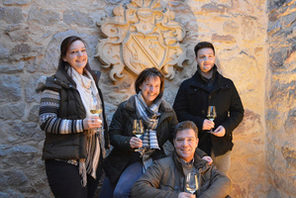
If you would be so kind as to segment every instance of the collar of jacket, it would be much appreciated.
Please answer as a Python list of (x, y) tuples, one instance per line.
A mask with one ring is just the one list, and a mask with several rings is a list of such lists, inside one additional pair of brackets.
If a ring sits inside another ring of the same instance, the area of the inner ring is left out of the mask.
[(209, 79), (208, 79), (203, 76), (199, 66), (197, 64), (197, 70), (195, 74), (193, 75), (196, 75), (197, 74), (200, 79), (205, 83), (207, 83), (212, 80), (215, 80), (216, 76), (218, 72), (217, 71), (217, 67), (215, 64), (213, 68), (212, 67), (213, 74), (212, 72), (212, 77)]
[[(226, 81), (224, 77), (218, 72), (217, 67), (218, 66), (214, 65), (213, 70), (213, 76), (215, 79), (213, 92), (219, 89), (222, 89), (229, 88), (229, 86)], [(190, 86), (194, 88), (199, 88), (205, 90), (207, 90), (206, 83), (207, 83), (206, 80), (205, 81), (198, 70), (197, 70), (193, 76), (192, 77), (189, 86)]]
[[(210, 167), (211, 166), (207, 164), (209, 163), (199, 157), (197, 153), (195, 152), (194, 156), (194, 160), (193, 165), (199, 172), (199, 173), (203, 173), (207, 171)], [(173, 156), (173, 160), (178, 170), (183, 173), (183, 171), (182, 164), (180, 160), (181, 160), (178, 156), (174, 148)]]
[[(47, 77), (46, 84), (47, 86), (53, 88), (59, 89), (60, 88), (59, 86), (69, 89), (70, 88), (76, 88), (76, 84), (72, 78), (68, 75), (67, 70), (70, 66), (68, 65), (66, 65), (66, 69), (61, 69), (57, 70), (56, 74), (48, 78)], [(99, 71), (90, 71), (96, 83), (97, 84), (101, 74)]]
[(76, 84), (73, 79), (69, 76), (66, 70), (58, 70), (54, 76), (54, 80), (55, 82), (63, 87), (68, 88), (72, 88), (72, 87), (76, 88)]
[[(132, 111), (136, 111), (135, 102), (135, 95), (134, 95), (130, 97), (126, 102), (124, 106), (127, 110)], [(173, 110), (171, 106), (166, 101), (162, 100), (160, 105), (159, 110), (161, 112), (172, 112)]]

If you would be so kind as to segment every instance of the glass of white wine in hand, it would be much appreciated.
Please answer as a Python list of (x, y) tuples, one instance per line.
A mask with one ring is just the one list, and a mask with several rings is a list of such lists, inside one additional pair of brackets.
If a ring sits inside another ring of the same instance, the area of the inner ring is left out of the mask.
[(102, 113), (102, 109), (93, 109), (89, 111), (93, 114), (97, 114), (98, 116)]
[[(144, 130), (142, 120), (137, 120), (135, 119), (133, 123), (133, 129), (132, 133), (138, 138), (142, 138), (140, 137), (144, 134)], [(140, 151), (140, 147), (139, 149), (135, 149), (136, 152)]]
[[(92, 109), (90, 110), (91, 114), (93, 114), (95, 116), (99, 117), (102, 112), (102, 109), (100, 108), (96, 109)], [(100, 118), (97, 120), (100, 122), (102, 122)]]
[(197, 176), (198, 175), (194, 172), (190, 172), (186, 175), (185, 186), (186, 191), (192, 194), (193, 194), (198, 190), (199, 186)]
[[(216, 117), (216, 111), (215, 106), (210, 106), (208, 107), (207, 118), (213, 122)], [(211, 129), (210, 132), (211, 133), (214, 131)]]

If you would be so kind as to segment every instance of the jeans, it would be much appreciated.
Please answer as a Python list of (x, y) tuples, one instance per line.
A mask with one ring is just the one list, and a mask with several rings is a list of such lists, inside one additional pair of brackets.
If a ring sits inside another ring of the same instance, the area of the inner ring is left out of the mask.
[(100, 195), (100, 198), (128, 198), (130, 194), (132, 186), (140, 177), (143, 173), (142, 169), (142, 165), (139, 161), (130, 165), (124, 170), (119, 179), (115, 187), (111, 184), (110, 180), (106, 177), (104, 181)]
[(94, 195), (99, 182), (100, 181), (96, 180), (89, 175), (87, 175), (87, 186), (83, 187), (81, 184), (81, 177), (79, 173), (78, 167), (70, 164), (66, 162), (53, 160), (46, 160), (45, 163), (46, 172), (49, 185), (55, 197), (56, 198), (92, 198)]

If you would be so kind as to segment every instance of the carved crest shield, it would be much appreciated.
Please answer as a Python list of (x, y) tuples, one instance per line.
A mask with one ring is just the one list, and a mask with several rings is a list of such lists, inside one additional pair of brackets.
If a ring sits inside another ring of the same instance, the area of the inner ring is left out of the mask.
[(132, 0), (125, 8), (121, 5), (113, 10), (115, 16), (110, 18), (105, 19), (103, 23), (99, 24), (103, 33), (105, 34), (107, 38), (100, 40), (97, 46), (97, 53), (95, 56), (103, 63), (105, 68), (112, 67), (110, 74), (110, 78), (114, 81), (116, 81), (116, 77), (123, 77), (122, 72), (125, 67), (137, 75), (146, 68), (154, 67), (162, 71), (166, 78), (173, 79), (174, 77), (174, 66), (182, 67), (182, 64), (185, 60), (185, 53), (181, 42), (185, 36), (185, 32), (180, 24), (174, 21), (174, 14), (160, 4), (160, 0)]
[(123, 59), (126, 66), (132, 71), (137, 74), (146, 68), (152, 67), (156, 67), (157, 69), (161, 70), (165, 59), (167, 54), (167, 47), (161, 44), (158, 40), (159, 35), (155, 34), (151, 34), (147, 35), (145, 39), (143, 34), (137, 33), (131, 33), (128, 38), (126, 42), (123, 42)]

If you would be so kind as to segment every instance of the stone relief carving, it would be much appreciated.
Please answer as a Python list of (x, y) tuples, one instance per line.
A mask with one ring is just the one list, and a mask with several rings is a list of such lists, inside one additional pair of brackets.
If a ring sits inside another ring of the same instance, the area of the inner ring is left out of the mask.
[(165, 5), (162, 5), (160, 0), (133, 0), (126, 6), (121, 5), (116, 7), (113, 9), (114, 17), (106, 18), (102, 23), (97, 24), (106, 37), (107, 38), (99, 40), (96, 49), (96, 57), (104, 64), (103, 68), (112, 68), (109, 75), (112, 80), (116, 82), (116, 78), (123, 78), (122, 70), (126, 67), (135, 74), (139, 74), (143, 69), (150, 67), (155, 67), (162, 71), (165, 77), (169, 79), (173, 79), (175, 74), (174, 66), (183, 67), (182, 64), (186, 59), (186, 55), (181, 42), (185, 36), (185, 32), (182, 26), (174, 20), (175, 18), (174, 13), (168, 10)]

